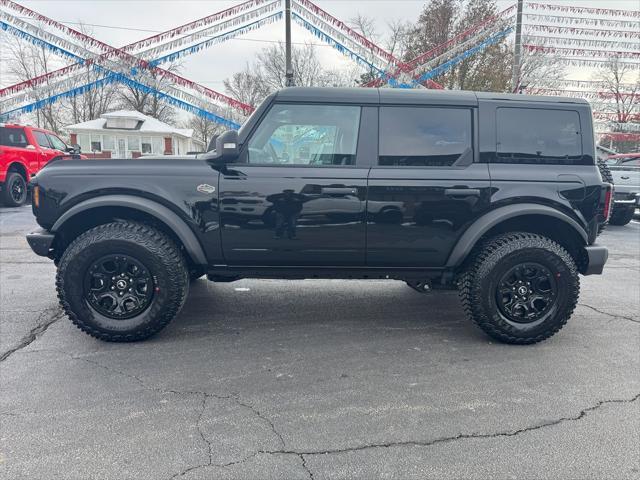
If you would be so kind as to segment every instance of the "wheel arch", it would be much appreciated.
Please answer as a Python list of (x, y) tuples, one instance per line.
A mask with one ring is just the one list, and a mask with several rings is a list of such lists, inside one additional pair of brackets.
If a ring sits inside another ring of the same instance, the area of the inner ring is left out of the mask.
[(446, 264), (446, 268), (454, 268), (462, 265), (478, 243), (486, 238), (510, 231), (524, 231), (543, 235), (555, 241), (564, 247), (572, 256), (579, 266), (584, 262), (584, 248), (588, 243), (588, 237), (586, 232), (577, 221), (556, 209), (544, 205), (534, 204), (514, 204), (495, 209), (481, 217), (468, 228), (458, 241), (450, 254)]
[(170, 209), (153, 200), (126, 195), (106, 195), (83, 201), (75, 205), (61, 215), (50, 229), (52, 233), (56, 234), (56, 238), (63, 242), (78, 235), (89, 228), (118, 219), (131, 219), (153, 224), (176, 241), (183, 248), (191, 265), (206, 265), (207, 261), (203, 248), (195, 234), (183, 219)]
[(14, 160), (8, 165), (6, 170), (7, 174), (14, 171), (20, 173), (24, 178), (27, 183), (29, 182), (29, 176), (28, 169), (23, 162)]

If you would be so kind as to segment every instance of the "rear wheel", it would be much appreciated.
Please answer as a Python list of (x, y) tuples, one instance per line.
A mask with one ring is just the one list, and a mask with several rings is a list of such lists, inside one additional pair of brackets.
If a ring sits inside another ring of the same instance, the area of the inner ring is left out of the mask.
[(27, 184), (25, 178), (18, 172), (13, 171), (7, 174), (6, 180), (3, 188), (2, 195), (3, 205), (10, 207), (18, 207), (24, 205), (27, 200)]
[(490, 336), (505, 343), (518, 344), (532, 344), (543, 340), (553, 335), (563, 327), (575, 309), (579, 293), (579, 278), (574, 260), (564, 248), (548, 238), (532, 233), (518, 232), (501, 235), (487, 241), (478, 250), (468, 269), (460, 279), (459, 290), (463, 305), (469, 317)]
[(622, 226), (627, 225), (633, 218), (635, 211), (635, 206), (629, 207), (614, 209), (609, 220), (609, 225)]
[(79, 236), (66, 250), (60, 259), (57, 276), (57, 290), (62, 307), (75, 325), (88, 334), (105, 341), (124, 342), (142, 340), (153, 335), (165, 327), (181, 309), (187, 296), (189, 284), (189, 273), (184, 257), (174, 242), (164, 234), (147, 225), (130, 222), (115, 222), (96, 227)]

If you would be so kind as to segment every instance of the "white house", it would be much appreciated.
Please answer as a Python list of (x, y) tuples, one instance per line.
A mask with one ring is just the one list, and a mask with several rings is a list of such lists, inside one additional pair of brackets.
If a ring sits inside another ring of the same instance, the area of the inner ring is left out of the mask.
[(104, 114), (98, 119), (67, 126), (66, 130), (70, 133), (70, 140), (72, 144), (79, 144), (82, 152), (91, 158), (135, 158), (145, 155), (179, 155), (194, 151), (205, 151), (205, 144), (193, 137), (193, 129), (179, 129), (136, 111), (121, 110)]

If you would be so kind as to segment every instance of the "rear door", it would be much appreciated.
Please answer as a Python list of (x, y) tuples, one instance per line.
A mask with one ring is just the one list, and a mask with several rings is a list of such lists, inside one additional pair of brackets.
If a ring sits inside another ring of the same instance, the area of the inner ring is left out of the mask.
[(418, 266), (435, 268), (444, 266), (456, 242), (468, 226), (488, 210), (490, 202), (490, 182), (488, 166), (477, 162), (477, 109), (470, 106), (384, 106), (380, 107), (379, 151), (377, 164), (370, 170), (368, 186), (367, 225), (367, 266)]
[(30, 173), (36, 172), (38, 168), (39, 157), (39, 153), (34, 145), (31, 145), (27, 133), (23, 127), (0, 127), (0, 150), (2, 150), (2, 158), (5, 168), (13, 161), (23, 163)]
[(276, 103), (269, 110), (245, 143), (239, 161), (226, 167), (220, 175), (220, 202), (222, 243), (226, 262), (230, 265), (280, 266), (363, 266), (365, 262), (365, 230), (364, 217), (368, 166), (361, 166), (356, 162), (359, 151), (363, 150), (357, 141), (365, 107), (358, 105), (294, 104)]

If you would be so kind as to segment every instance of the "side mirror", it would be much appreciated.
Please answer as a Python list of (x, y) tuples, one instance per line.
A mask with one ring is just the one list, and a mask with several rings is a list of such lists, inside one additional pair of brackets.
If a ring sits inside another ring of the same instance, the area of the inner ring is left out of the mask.
[(68, 146), (65, 150), (65, 152), (72, 154), (80, 154), (81, 152), (81, 148), (78, 144), (74, 144), (70, 146)]
[(229, 130), (218, 136), (216, 140), (216, 150), (210, 158), (210, 162), (215, 165), (223, 165), (229, 163), (231, 163), (237, 159), (239, 155), (238, 132), (234, 130)]

